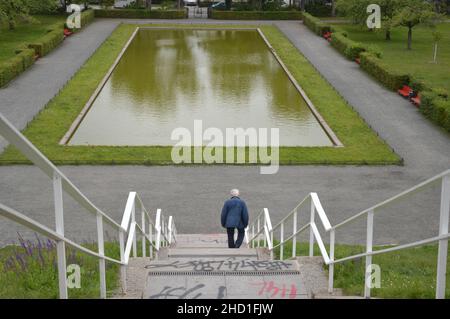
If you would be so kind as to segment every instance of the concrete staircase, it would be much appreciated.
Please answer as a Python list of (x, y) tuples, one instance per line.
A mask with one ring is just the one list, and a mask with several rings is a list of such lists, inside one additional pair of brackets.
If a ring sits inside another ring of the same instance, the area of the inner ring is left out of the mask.
[(253, 249), (244, 247), (239, 249), (227, 249), (226, 236), (222, 234), (196, 235), (181, 235), (177, 237), (177, 246), (161, 249), (157, 260), (151, 260), (147, 258), (132, 258), (127, 269), (127, 294), (117, 294), (114, 298), (176, 299), (303, 299), (312, 298), (317, 295), (323, 297), (329, 296), (326, 291), (327, 281), (320, 258), (301, 257), (295, 260), (280, 261), (276, 260), (271, 261), (264, 248)]

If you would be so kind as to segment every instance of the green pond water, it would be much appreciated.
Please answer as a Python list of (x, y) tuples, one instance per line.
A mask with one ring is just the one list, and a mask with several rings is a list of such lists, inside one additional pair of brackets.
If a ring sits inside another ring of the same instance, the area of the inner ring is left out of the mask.
[(192, 30), (140, 29), (85, 117), (69, 141), (69, 145), (174, 145), (177, 141), (171, 140), (173, 129), (181, 127), (188, 128), (194, 135), (194, 120), (202, 120), (203, 131), (211, 126), (219, 129), (225, 134), (226, 128), (279, 128), (280, 146), (329, 146), (333, 144), (258, 33), (254, 30)]

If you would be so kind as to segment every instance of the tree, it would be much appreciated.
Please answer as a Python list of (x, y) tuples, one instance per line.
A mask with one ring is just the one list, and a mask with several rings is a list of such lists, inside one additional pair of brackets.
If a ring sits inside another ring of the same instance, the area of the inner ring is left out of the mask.
[(438, 44), (440, 40), (441, 40), (443, 36), (442, 33), (435, 29), (432, 33), (432, 35), (434, 42), (434, 50), (433, 59), (433, 63), (437, 63), (437, 58)]
[(110, 7), (114, 6), (115, 2), (115, 0), (101, 0), (100, 2), (102, 7), (106, 9), (106, 8), (110, 8)]
[(31, 14), (49, 14), (54, 13), (56, 12), (58, 7), (57, 3), (53, 0), (25, 0), (26, 4), (29, 10), (30, 15)]
[(435, 23), (440, 19), (440, 15), (435, 12), (432, 5), (428, 2), (421, 0), (409, 0), (405, 2), (401, 9), (396, 10), (396, 12), (393, 18), (393, 26), (403, 26), (408, 28), (407, 47), (408, 51), (412, 49), (412, 32), (414, 27), (421, 24), (431, 24)]
[(10, 30), (14, 30), (18, 21), (23, 20), (30, 20), (31, 18), (28, 13), (29, 13), (28, 8), (24, 0), (0, 0), (0, 22), (6, 21)]
[[(367, 8), (374, 0), (337, 0), (336, 7), (339, 11), (341, 13), (351, 19), (354, 24), (366, 25), (367, 17), (368, 17)], [(409, 0), (380, 0), (376, 2), (380, 6), (381, 12), (381, 27), (385, 34), (385, 39), (390, 41), (391, 37), (391, 30), (393, 26), (393, 18), (396, 12), (400, 8), (402, 8), (404, 3)]]

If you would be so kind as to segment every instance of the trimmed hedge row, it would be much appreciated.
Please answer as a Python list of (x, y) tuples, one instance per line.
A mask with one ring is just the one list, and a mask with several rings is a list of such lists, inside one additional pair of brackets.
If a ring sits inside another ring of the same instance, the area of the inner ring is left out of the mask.
[(90, 9), (88, 10), (86, 10), (81, 13), (81, 29), (75, 29), (74, 31), (76, 32), (82, 29), (89, 24), (95, 19), (95, 15), (94, 10)]
[(233, 20), (298, 20), (302, 19), (302, 13), (299, 11), (234, 11), (214, 10), (210, 10), (209, 15), (210, 19)]
[(39, 39), (35, 42), (29, 44), (28, 47), (34, 49), (36, 53), (40, 58), (46, 55), (59, 45), (64, 39), (64, 34), (61, 25), (61, 28), (56, 27), (55, 29), (51, 30), (44, 36)]
[[(63, 30), (64, 24), (60, 23), (50, 26), (47, 33), (36, 41), (28, 44), (26, 48), (18, 50), (17, 51), (15, 56), (0, 64), (0, 88), (7, 84), (10, 81), (23, 72), (34, 63), (35, 54), (42, 57), (50, 52), (60, 44), (64, 39), (64, 35)], [(95, 16), (93, 10), (87, 10), (81, 13), (81, 24), (82, 28), (92, 22)], [(79, 29), (73, 30), (78, 32)]]
[(360, 52), (360, 64), (361, 68), (374, 77), (386, 87), (394, 91), (400, 88), (410, 80), (409, 75), (398, 72), (391, 69), (380, 59), (372, 53), (368, 52)]
[(17, 54), (13, 57), (2, 63), (0, 63), (0, 87), (5, 85), (14, 78), (31, 66), (34, 62), (35, 50), (27, 48), (16, 52)]
[(442, 127), (450, 133), (450, 99), (446, 96), (439, 95), (438, 93), (429, 90), (427, 91), (420, 92), (421, 100), (420, 110), (425, 116), (433, 121)]
[(331, 45), (344, 55), (350, 60), (354, 60), (359, 57), (361, 53), (367, 51), (367, 49), (362, 43), (356, 42), (348, 38), (345, 33), (338, 32), (334, 32), (331, 36)]
[(95, 17), (106, 18), (119, 18), (142, 19), (182, 19), (187, 17), (187, 10), (170, 10), (166, 11), (160, 10), (131, 9), (96, 9), (94, 11)]
[(328, 32), (332, 32), (333, 28), (319, 19), (305, 12), (302, 12), (302, 16), (303, 22), (307, 27), (321, 37), (324, 33)]

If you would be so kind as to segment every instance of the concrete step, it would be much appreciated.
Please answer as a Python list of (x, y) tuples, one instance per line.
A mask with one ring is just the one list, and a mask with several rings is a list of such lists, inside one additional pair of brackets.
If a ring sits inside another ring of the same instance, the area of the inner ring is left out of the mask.
[(242, 248), (237, 249), (221, 248), (210, 248), (204, 247), (202, 248), (173, 248), (169, 249), (168, 254), (168, 258), (179, 258), (183, 257), (187, 258), (200, 257), (252, 257), (257, 258), (258, 255), (256, 249)]
[(258, 260), (254, 258), (231, 257), (225, 258), (191, 258), (190, 259), (182, 258), (152, 261), (145, 264), (144, 269), (155, 272), (165, 272), (169, 273), (176, 272), (219, 272), (223, 273), (236, 272), (242, 273), (249, 272), (282, 272), (291, 273), (299, 270), (298, 265), (296, 261), (278, 261)]
[(224, 273), (213, 271), (200, 274), (193, 274), (166, 272), (149, 272), (147, 278), (145, 288), (141, 298), (148, 299), (306, 299), (311, 297), (308, 293), (307, 287), (303, 283), (302, 278), (296, 271), (290, 274), (270, 271), (237, 274), (237, 272), (229, 273)]
[(227, 236), (224, 234), (181, 234), (177, 236), (177, 242), (176, 247), (179, 248), (228, 248), (227, 241)]

